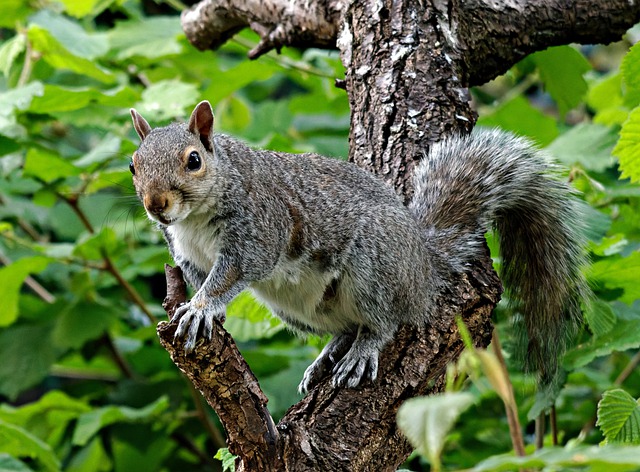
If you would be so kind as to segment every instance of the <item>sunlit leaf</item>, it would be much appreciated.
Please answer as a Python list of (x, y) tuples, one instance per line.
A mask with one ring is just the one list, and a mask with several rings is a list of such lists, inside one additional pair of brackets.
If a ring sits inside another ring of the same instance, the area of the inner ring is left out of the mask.
[(640, 83), (638, 79), (640, 76), (640, 47), (636, 42), (630, 49), (623, 59), (620, 68), (626, 88), (624, 99), (627, 106), (632, 107), (638, 106), (640, 102)]
[(23, 457), (35, 460), (47, 471), (60, 471), (60, 461), (52, 450), (50, 446), (23, 429), (0, 420), (0, 452), (6, 452), (11, 454), (16, 457)]
[(432, 464), (439, 464), (441, 452), (444, 445), (446, 436), (461, 413), (471, 406), (475, 400), (473, 395), (463, 392), (457, 392), (415, 398), (406, 401), (399, 409), (397, 420), (400, 428), (415, 448), (422, 454), (429, 459)]
[(630, 113), (628, 120), (624, 123), (620, 134), (620, 138), (612, 153), (619, 158), (623, 178), (629, 178), (634, 182), (640, 181), (640, 106)]
[(547, 92), (551, 95), (558, 105), (559, 111), (563, 115), (579, 104), (587, 91), (587, 84), (582, 75), (591, 69), (591, 65), (581, 53), (569, 46), (557, 46), (535, 53), (530, 57), (536, 65)]
[(84, 75), (104, 83), (111, 83), (115, 82), (115, 76), (108, 70), (100, 66), (94, 61), (74, 54), (65, 47), (44, 28), (34, 25), (28, 29), (28, 37), (34, 49), (42, 54), (42, 59), (55, 68), (70, 70), (78, 74)]
[(150, 59), (180, 53), (182, 48), (176, 38), (182, 33), (179, 18), (175, 17), (161, 17), (147, 18), (144, 22), (138, 21), (119, 22), (108, 34), (112, 49), (116, 51), (116, 58), (121, 60), (137, 56), (145, 57)]
[(640, 406), (637, 401), (622, 389), (613, 389), (604, 393), (598, 405), (598, 415), (597, 426), (599, 426), (608, 443), (640, 444)]
[(106, 35), (101, 33), (89, 33), (83, 28), (77, 22), (48, 10), (42, 10), (30, 17), (30, 23), (39, 26), (47, 31), (53, 37), (67, 50), (73, 55), (87, 59), (94, 59), (103, 55), (108, 51), (109, 46)]
[(37, 178), (47, 182), (52, 182), (58, 179), (68, 177), (79, 175), (80, 171), (70, 162), (49, 151), (38, 148), (31, 148), (27, 153), (25, 161), (24, 170), (25, 175)]
[(0, 327), (11, 325), (17, 319), (18, 313), (18, 300), (21, 287), (27, 276), (41, 272), (53, 261), (49, 258), (37, 256), (36, 257), (24, 258), (4, 267), (0, 267), (0, 300), (2, 300), (2, 310), (0, 310)]
[(589, 274), (591, 278), (601, 283), (608, 288), (620, 288), (624, 289), (624, 293), (619, 299), (626, 303), (631, 303), (640, 297), (640, 285), (637, 280), (640, 280), (640, 252), (636, 252), (627, 257), (611, 257), (595, 262), (592, 266)]
[(191, 108), (197, 102), (199, 94), (196, 85), (185, 83), (176, 80), (157, 82), (145, 89), (142, 95), (142, 102), (135, 106), (137, 110), (150, 121), (158, 121), (178, 118), (182, 118), (186, 115), (186, 110)]
[(11, 68), (16, 58), (25, 50), (26, 44), (26, 39), (24, 35), (18, 34), (4, 43), (0, 48), (0, 71), (7, 77)]

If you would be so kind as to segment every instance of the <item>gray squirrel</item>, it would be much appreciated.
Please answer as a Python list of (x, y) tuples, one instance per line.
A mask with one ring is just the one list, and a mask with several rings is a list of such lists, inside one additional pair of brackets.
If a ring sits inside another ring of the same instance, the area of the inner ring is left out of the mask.
[(185, 338), (185, 349), (192, 352), (199, 338), (210, 338), (214, 319), (224, 321), (226, 305), (246, 288), (288, 325), (303, 333), (329, 333), (334, 336), (307, 370), (298, 389), (305, 393), (330, 373), (334, 386), (353, 388), (377, 377), (379, 351), (390, 341), (401, 324), (428, 325), (436, 316), (435, 301), (473, 261), (483, 254), (484, 234), (493, 227), (499, 233), (502, 262), (501, 278), (524, 320), (527, 363), (545, 385), (554, 382), (566, 343), (581, 321), (580, 303), (585, 291), (581, 203), (542, 153), (525, 140), (499, 130), (475, 131), (470, 136), (454, 136), (434, 145), (416, 167), (413, 178), (415, 194), (407, 207), (383, 181), (350, 163), (313, 154), (298, 155), (254, 149), (229, 136), (214, 133), (214, 112), (207, 100), (196, 105), (188, 123), (174, 123), (155, 130), (132, 108), (133, 125), (142, 141), (130, 164), (135, 189), (150, 219), (162, 230), (172, 256), (195, 291), (193, 298), (175, 312), (179, 320), (176, 337)]

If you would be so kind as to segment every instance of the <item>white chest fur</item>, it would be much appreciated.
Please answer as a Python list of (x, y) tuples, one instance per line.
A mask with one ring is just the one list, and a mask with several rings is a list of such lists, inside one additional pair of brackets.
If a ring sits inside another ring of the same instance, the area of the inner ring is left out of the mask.
[(182, 222), (168, 227), (167, 230), (172, 240), (174, 252), (176, 257), (190, 262), (202, 270), (207, 273), (211, 270), (219, 254), (220, 246), (219, 228), (213, 225), (207, 224), (191, 224)]

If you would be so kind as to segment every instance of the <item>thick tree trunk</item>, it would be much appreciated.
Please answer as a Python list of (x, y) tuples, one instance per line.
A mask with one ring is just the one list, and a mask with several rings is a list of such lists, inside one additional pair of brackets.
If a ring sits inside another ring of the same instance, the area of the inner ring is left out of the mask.
[[(414, 165), (434, 142), (453, 131), (469, 131), (475, 121), (467, 87), (496, 77), (531, 52), (570, 42), (600, 43), (619, 39), (623, 32), (640, 19), (640, 3), (623, 0), (448, 0), (381, 0), (377, 1), (317, 0), (205, 0), (182, 14), (183, 26), (190, 41), (200, 49), (215, 49), (245, 26), (259, 33), (262, 42), (249, 53), (252, 58), (284, 46), (339, 47), (345, 68), (345, 84), (351, 106), (350, 160), (380, 176), (408, 200), (411, 194), (408, 178)], [(410, 397), (442, 391), (446, 367), (463, 350), (453, 315), (460, 315), (468, 326), (476, 346), (487, 346), (491, 333), (490, 314), (499, 298), (500, 286), (487, 253), (457, 285), (457, 290), (438, 302), (439, 322), (424, 330), (403, 328), (381, 356), (378, 382), (357, 390), (335, 390), (325, 381), (291, 409), (275, 427), (266, 407), (266, 399), (228, 334), (219, 326), (212, 343), (198, 346), (194, 355), (185, 356), (180, 342), (174, 342), (172, 324), (159, 325), (159, 336), (174, 360), (215, 409), (227, 431), (230, 450), (239, 456), (238, 470), (334, 471), (394, 471), (412, 449), (396, 428), (395, 416), (400, 403)]]

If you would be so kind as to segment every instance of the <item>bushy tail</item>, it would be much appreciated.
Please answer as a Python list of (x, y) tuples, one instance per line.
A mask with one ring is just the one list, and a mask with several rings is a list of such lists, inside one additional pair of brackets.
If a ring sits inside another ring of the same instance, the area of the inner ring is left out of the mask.
[(486, 231), (495, 228), (499, 236), (502, 261), (501, 277), (509, 298), (523, 317), (523, 338), (521, 344), (528, 369), (537, 372), (542, 385), (552, 385), (557, 376), (559, 359), (580, 323), (581, 317), (580, 302), (586, 293), (586, 284), (581, 271), (585, 262), (583, 205), (575, 196), (569, 185), (560, 179), (554, 166), (547, 161), (546, 156), (525, 140), (498, 130), (476, 131), (469, 136), (455, 136), (435, 145), (417, 167), (414, 178), (415, 195), (410, 207), (425, 228), (435, 251), (443, 255), (456, 270), (462, 270), (465, 264), (481, 255)]

